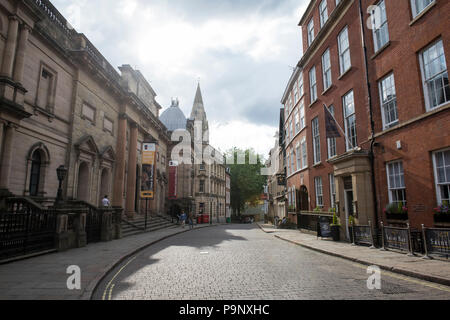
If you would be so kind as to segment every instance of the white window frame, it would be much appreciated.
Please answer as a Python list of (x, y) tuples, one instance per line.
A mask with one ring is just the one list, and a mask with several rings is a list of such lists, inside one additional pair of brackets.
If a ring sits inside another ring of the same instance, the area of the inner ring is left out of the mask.
[(324, 208), (323, 197), (323, 188), (322, 177), (319, 176), (314, 178), (315, 186), (316, 205), (316, 207)]
[(308, 46), (310, 46), (314, 40), (315, 39), (314, 30), (314, 21), (312, 17), (311, 19), (307, 26), (307, 30)]
[(335, 208), (336, 202), (336, 194), (335, 177), (333, 173), (329, 174), (330, 193), (330, 203), (332, 208)]
[(307, 152), (308, 154), (307, 148), (307, 144), (306, 137), (305, 137), (301, 140), (301, 144), (302, 160), (302, 169), (306, 169), (308, 166), (308, 161)]
[(296, 148), (296, 153), (297, 167), (297, 171), (301, 170), (302, 169), (301, 158), (301, 150), (300, 143), (297, 143)]
[[(420, 13), (424, 11), (429, 7), (435, 3), (435, 0), (411, 0), (411, 6), (413, 18), (417, 17)], [(423, 8), (419, 10), (419, 9), (416, 4), (416, 1), (420, 1), (425, 2), (429, 1), (429, 3), (423, 6)]]
[(328, 19), (328, 15), (327, 0), (322, 0), (319, 5), (320, 26), (321, 28), (324, 26)]
[[(429, 111), (436, 109), (450, 101), (450, 93), (448, 97), (445, 90), (443, 90), (444, 96), (446, 100), (442, 104), (432, 105), (430, 101), (430, 92), (428, 88), (428, 81), (436, 81), (441, 75), (441, 80), (442, 82), (446, 75), (448, 80), (448, 72), (443, 45), (443, 40), (439, 39), (431, 44), (419, 53), (419, 57), (421, 69), (422, 78), (424, 94), (425, 98), (426, 110)], [(440, 65), (445, 65), (445, 70), (441, 70), (437, 72), (435, 72), (427, 78), (427, 73), (425, 69), (425, 63), (424, 54), (429, 52), (434, 46), (439, 46), (441, 47), (434, 50), (442, 49), (442, 55), (435, 59), (432, 61), (439, 59)]]
[[(354, 101), (354, 91), (352, 90), (347, 93), (347, 94), (343, 96), (342, 101), (343, 107), (343, 111), (345, 126), (345, 133), (347, 138), (346, 141), (346, 150), (349, 151), (354, 149), (357, 148), (357, 137), (356, 114), (356, 109)], [(350, 136), (351, 131), (349, 126), (351, 117), (354, 117), (354, 142), (353, 140), (353, 136)], [(352, 113), (348, 114), (347, 112), (348, 108), (347, 107), (352, 104), (353, 105), (353, 109)], [(351, 104), (346, 104), (347, 100), (346, 98), (351, 95), (352, 99)]]
[[(348, 30), (348, 26), (347, 26), (339, 33), (338, 38), (339, 62), (340, 64), (340, 74), (342, 75), (346, 72), (351, 68), (351, 58), (350, 47)], [(347, 43), (347, 47), (342, 47), (343, 42), (342, 36), (346, 35)], [(348, 55), (348, 65), (345, 64), (347, 55)]]
[(298, 82), (299, 94), (300, 98), (302, 98), (304, 94), (304, 84), (303, 75), (303, 71), (301, 71), (299, 77)]
[[(383, 126), (384, 130), (396, 125), (399, 123), (396, 92), (395, 81), (394, 73), (390, 73), (378, 82), (379, 87), (380, 103), (381, 111)], [(391, 114), (393, 112), (396, 118), (388, 122), (387, 117), (387, 113)], [(392, 93), (393, 90), (393, 94), (390, 99), (387, 99), (388, 93)], [(389, 79), (391, 86), (388, 88), (386, 85)], [(387, 108), (389, 108), (390, 112), (387, 112)]]
[(306, 125), (305, 111), (304, 100), (305, 99), (302, 99), (300, 105), (299, 117), (300, 121), (300, 131), (304, 129)]
[(316, 69), (314, 65), (309, 72), (310, 90), (310, 104), (314, 103), (318, 98), (317, 89), (317, 82)]
[(295, 129), (295, 135), (297, 135), (300, 131), (300, 127), (299, 112), (297, 107), (294, 112)]
[(320, 147), (321, 149), (320, 142), (320, 129), (319, 118), (317, 117), (312, 120), (312, 128), (313, 148), (313, 153), (314, 151), (313, 158), (314, 164), (317, 164), (321, 162), (321, 152)]
[(328, 48), (324, 53), (322, 56), (322, 61), (323, 81), (324, 91), (331, 87), (332, 83), (331, 59), (330, 53), (330, 49)]
[[(404, 176), (404, 171), (403, 162), (402, 160), (398, 160), (396, 161), (388, 162), (386, 165), (387, 180), (388, 190), (389, 202), (392, 203), (398, 203), (401, 201), (394, 201), (393, 192), (395, 192), (403, 190), (403, 196), (405, 200), (403, 202), (402, 200), (402, 205), (406, 205), (407, 201), (406, 194), (406, 186)], [(390, 165), (400, 164), (401, 166), (401, 172), (398, 173), (400, 174), (393, 173), (392, 176), (394, 176), (394, 182), (395, 180), (395, 176), (400, 176), (400, 181), (404, 184), (397, 186), (398, 185), (392, 186), (390, 180), (391, 174)]]
[(448, 189), (449, 197), (450, 198), (450, 173), (447, 177), (447, 173), (446, 168), (450, 166), (450, 162), (447, 166), (447, 164), (444, 157), (444, 166), (443, 168), (446, 181), (442, 182), (439, 182), (438, 168), (437, 163), (437, 155), (442, 153), (449, 152), (450, 152), (450, 148), (445, 149), (434, 152), (433, 153), (433, 165), (435, 180), (436, 193), (436, 197), (438, 205), (442, 205), (444, 201), (448, 201), (450, 204), (450, 199), (446, 199), (443, 198), (442, 189), (440, 189), (444, 186)]

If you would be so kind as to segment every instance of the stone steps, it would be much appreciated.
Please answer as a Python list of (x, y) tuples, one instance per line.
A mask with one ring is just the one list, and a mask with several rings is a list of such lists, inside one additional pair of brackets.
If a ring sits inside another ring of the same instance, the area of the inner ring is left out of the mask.
[(173, 228), (178, 225), (171, 223), (170, 218), (160, 217), (150, 217), (149, 215), (147, 222), (147, 227), (144, 231), (145, 225), (145, 217), (139, 217), (133, 220), (130, 220), (129, 223), (122, 221), (122, 237), (126, 237), (147, 232), (150, 232), (162, 229), (169, 228)]

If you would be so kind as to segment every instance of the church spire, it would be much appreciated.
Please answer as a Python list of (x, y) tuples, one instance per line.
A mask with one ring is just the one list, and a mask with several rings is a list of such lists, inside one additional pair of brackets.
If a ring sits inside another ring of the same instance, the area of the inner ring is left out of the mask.
[(194, 105), (198, 103), (199, 104), (203, 105), (203, 101), (200, 87), (200, 83), (198, 83), (196, 94), (194, 102)]
[(200, 87), (200, 83), (198, 83), (197, 89), (191, 114), (191, 119), (202, 121), (207, 121), (206, 112), (205, 112), (203, 100), (201, 91)]

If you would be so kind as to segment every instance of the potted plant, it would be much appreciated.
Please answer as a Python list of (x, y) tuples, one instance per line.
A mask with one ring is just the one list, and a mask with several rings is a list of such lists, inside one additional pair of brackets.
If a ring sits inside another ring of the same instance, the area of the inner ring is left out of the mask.
[(331, 225), (330, 225), (333, 241), (340, 241), (340, 225), (336, 213), (334, 213), (333, 216), (333, 221)]
[(322, 211), (321, 207), (316, 207), (314, 210), (315, 213), (321, 213)]
[(353, 227), (355, 223), (354, 216), (350, 215), (348, 220), (349, 220), (348, 228), (349, 228), (350, 241), (353, 242)]
[(408, 209), (404, 203), (400, 202), (398, 203), (389, 203), (384, 210), (387, 219), (402, 220), (408, 220)]
[(435, 212), (434, 219), (435, 222), (450, 222), (450, 207), (448, 201), (444, 201), (441, 205), (435, 208), (434, 209)]

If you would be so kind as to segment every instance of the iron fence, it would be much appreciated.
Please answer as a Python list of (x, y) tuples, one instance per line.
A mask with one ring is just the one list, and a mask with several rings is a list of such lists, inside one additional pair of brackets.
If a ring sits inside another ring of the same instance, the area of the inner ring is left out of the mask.
[(318, 231), (318, 226), (321, 217), (329, 219), (330, 223), (332, 223), (332, 216), (330, 215), (324, 215), (306, 212), (301, 212), (298, 216), (298, 221), (297, 225), (299, 229), (303, 229), (316, 232)]
[(436, 228), (426, 228), (422, 224), (422, 228), (423, 238), (425, 243), (424, 247), (425, 251), (425, 254), (428, 259), (430, 254), (436, 254), (434, 255), (444, 256), (448, 259), (450, 252), (450, 229)]

